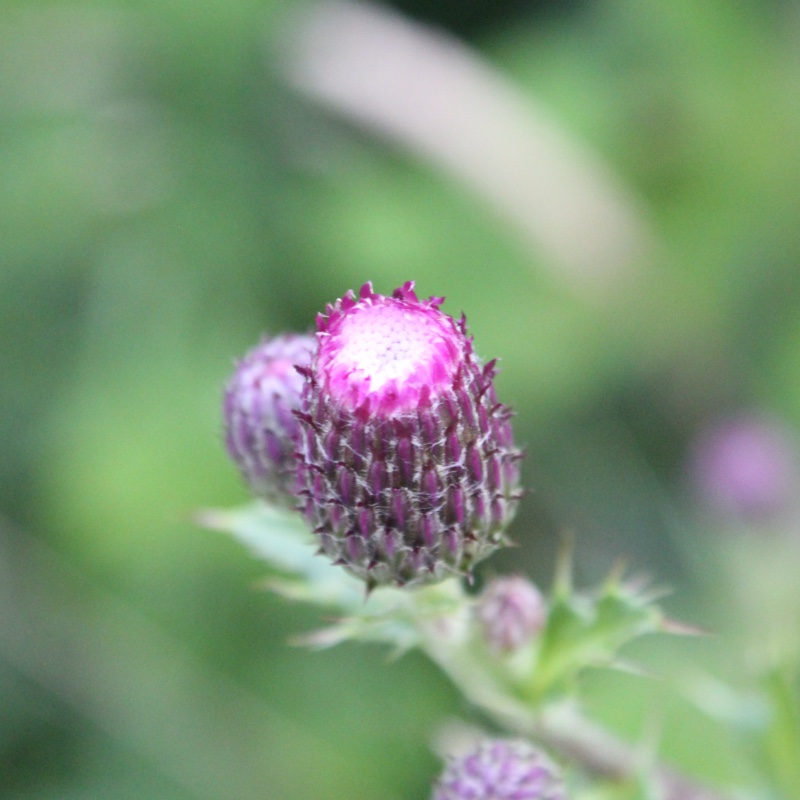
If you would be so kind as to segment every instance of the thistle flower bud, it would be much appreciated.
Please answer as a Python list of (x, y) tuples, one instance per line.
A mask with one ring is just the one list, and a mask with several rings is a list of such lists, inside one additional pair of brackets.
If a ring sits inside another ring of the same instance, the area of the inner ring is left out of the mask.
[(800, 483), (800, 461), (795, 431), (779, 420), (753, 414), (742, 414), (719, 421), (705, 429), (695, 442), (690, 463), (691, 477), (701, 499), (708, 508), (726, 517), (756, 522), (772, 517), (788, 510), (797, 494)]
[(537, 587), (522, 576), (507, 576), (492, 580), (485, 588), (478, 598), (475, 610), (485, 640), (492, 650), (502, 652), (511, 652), (527, 644), (544, 626), (547, 614), (545, 601)]
[(318, 352), (306, 373), (299, 448), (298, 479), (306, 515), (319, 539), (322, 551), (366, 581), (369, 588), (390, 583), (401, 585), (441, 580), (445, 575), (469, 573), (473, 565), (500, 545), (518, 499), (518, 451), (513, 448), (509, 409), (497, 402), (493, 383), (495, 361), (482, 366), (474, 354), (464, 318), (457, 322), (439, 310), (443, 298), (419, 301), (410, 281), (387, 297), (374, 293), (371, 284), (364, 284), (357, 299), (351, 291), (318, 317)]
[(433, 788), (433, 800), (565, 800), (566, 796), (563, 784), (558, 770), (548, 757), (525, 741), (517, 740), (490, 739), (482, 742), (464, 755), (450, 760), (444, 772)]
[(293, 413), (299, 409), (304, 379), (295, 367), (307, 367), (317, 344), (311, 335), (286, 334), (263, 340), (240, 360), (225, 389), (223, 408), (226, 449), (254, 494), (268, 500), (296, 504), (295, 452), (299, 426)]

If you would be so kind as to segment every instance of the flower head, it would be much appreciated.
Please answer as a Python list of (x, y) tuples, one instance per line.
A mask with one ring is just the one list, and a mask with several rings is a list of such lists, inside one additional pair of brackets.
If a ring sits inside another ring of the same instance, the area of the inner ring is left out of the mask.
[(389, 583), (404, 584), (436, 581), (448, 574), (469, 572), (472, 566), (502, 543), (504, 530), (513, 514), (518, 494), (518, 451), (513, 448), (509, 410), (497, 401), (493, 385), (494, 362), (482, 366), (474, 354), (464, 318), (457, 322), (439, 310), (442, 298), (418, 299), (410, 281), (389, 296), (376, 295), (368, 282), (356, 297), (351, 291), (318, 317), (318, 350), (306, 374), (302, 413), (298, 476), (306, 514), (320, 540), (322, 550), (372, 586)]
[(709, 507), (727, 516), (752, 519), (771, 515), (786, 508), (793, 498), (800, 483), (800, 461), (794, 432), (785, 424), (773, 419), (751, 415), (742, 415), (723, 420), (705, 430), (696, 442), (690, 467), (695, 486)]
[(547, 613), (546, 605), (541, 593), (535, 585), (522, 576), (507, 576), (494, 579), (486, 586), (478, 598), (476, 606), (476, 615), (486, 641), (492, 650), (503, 652), (510, 652), (518, 649), (528, 643), (545, 625)]
[(263, 498), (295, 504), (295, 452), (299, 425), (293, 413), (300, 407), (303, 377), (295, 367), (307, 367), (317, 344), (311, 335), (286, 334), (263, 340), (240, 360), (225, 389), (223, 408), (226, 449), (254, 494)]
[(451, 760), (434, 787), (433, 800), (565, 800), (566, 794), (558, 770), (548, 757), (525, 741), (519, 740), (489, 739), (481, 742), (466, 754)]

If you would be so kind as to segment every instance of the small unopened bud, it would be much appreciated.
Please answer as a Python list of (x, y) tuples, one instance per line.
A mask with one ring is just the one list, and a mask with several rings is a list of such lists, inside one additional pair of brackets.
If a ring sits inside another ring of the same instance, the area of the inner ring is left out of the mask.
[(296, 505), (296, 462), (294, 456), (299, 428), (295, 413), (299, 409), (304, 378), (295, 367), (306, 368), (310, 362), (316, 343), (311, 335), (286, 334), (263, 340), (240, 360), (225, 389), (223, 409), (226, 448), (230, 456), (237, 465), (245, 481), (257, 497)]
[(566, 794), (559, 770), (547, 756), (527, 742), (520, 740), (488, 739), (483, 741), (464, 755), (451, 759), (434, 787), (432, 800), (565, 800)]
[(368, 586), (433, 582), (452, 574), (468, 574), (475, 563), (501, 545), (518, 498), (518, 451), (513, 447), (509, 409), (497, 401), (493, 384), (495, 362), (483, 366), (474, 354), (464, 318), (457, 322), (439, 310), (442, 298), (419, 301), (410, 282), (387, 297), (374, 293), (371, 284), (364, 284), (358, 298), (350, 291), (318, 318), (318, 349), (308, 373), (303, 399), (298, 477), (305, 500), (305, 511), (325, 553), (367, 582)]
[(494, 579), (485, 588), (478, 598), (476, 606), (476, 615), (486, 641), (492, 650), (503, 652), (510, 652), (518, 649), (533, 639), (545, 625), (547, 613), (545, 601), (537, 587), (522, 576), (509, 576)]

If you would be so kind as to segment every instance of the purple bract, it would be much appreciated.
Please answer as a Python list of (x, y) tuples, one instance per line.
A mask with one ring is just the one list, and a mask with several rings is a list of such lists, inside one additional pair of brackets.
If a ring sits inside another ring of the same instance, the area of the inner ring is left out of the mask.
[(306, 514), (326, 554), (366, 581), (368, 586), (431, 582), (455, 573), (468, 573), (473, 565), (500, 545), (518, 499), (518, 451), (513, 447), (509, 409), (497, 402), (493, 384), (494, 362), (482, 366), (474, 354), (464, 318), (457, 322), (439, 310), (442, 298), (419, 301), (409, 281), (388, 297), (374, 293), (368, 282), (356, 297), (351, 291), (318, 317), (318, 350), (306, 374), (300, 425), (298, 480)]
[(495, 739), (482, 741), (468, 753), (450, 760), (443, 774), (434, 787), (433, 800), (565, 800), (566, 794), (559, 772), (550, 759), (525, 741)]

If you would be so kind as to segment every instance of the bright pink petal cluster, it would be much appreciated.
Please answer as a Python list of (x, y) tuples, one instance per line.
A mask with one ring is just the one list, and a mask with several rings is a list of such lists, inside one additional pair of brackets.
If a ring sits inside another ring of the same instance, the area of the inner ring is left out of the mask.
[(320, 344), (315, 368), (323, 389), (334, 401), (351, 410), (362, 409), (384, 417), (395, 416), (429, 405), (432, 399), (448, 390), (467, 354), (471, 352), (471, 343), (450, 317), (439, 311), (444, 298), (417, 299), (410, 282), (387, 297), (374, 293), (370, 283), (363, 286), (358, 299), (351, 293), (327, 309), (327, 315), (318, 318)]

